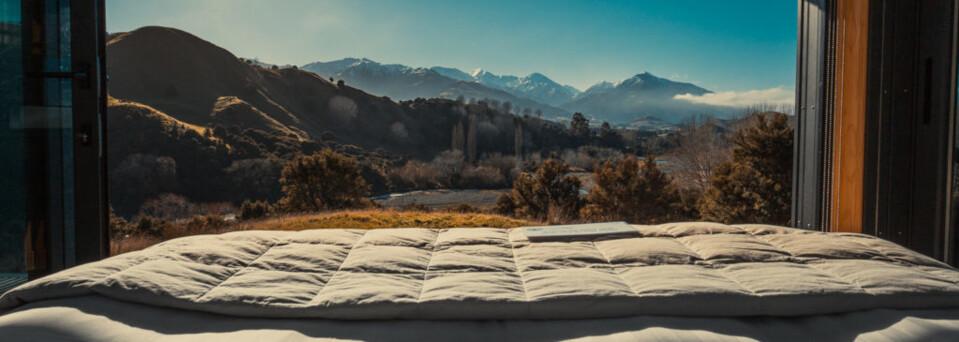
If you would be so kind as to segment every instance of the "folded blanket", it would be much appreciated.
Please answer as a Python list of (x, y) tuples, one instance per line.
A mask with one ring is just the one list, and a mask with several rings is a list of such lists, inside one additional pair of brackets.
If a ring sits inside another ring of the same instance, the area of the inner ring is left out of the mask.
[(296, 232), (250, 231), (179, 238), (139, 251), (72, 268), (22, 285), (0, 297), (0, 310), (50, 298), (97, 294), (116, 299), (158, 306), (253, 317), (310, 317), (332, 319), (572, 319), (651, 315), (690, 316), (791, 316), (835, 313), (872, 309), (918, 309), (959, 308), (959, 270), (887, 241), (861, 234), (825, 233), (762, 225), (731, 226), (711, 223), (678, 223), (653, 226), (635, 226), (639, 234), (566, 239), (562, 241), (530, 242), (520, 229), (476, 228), (432, 229), (321, 229)]

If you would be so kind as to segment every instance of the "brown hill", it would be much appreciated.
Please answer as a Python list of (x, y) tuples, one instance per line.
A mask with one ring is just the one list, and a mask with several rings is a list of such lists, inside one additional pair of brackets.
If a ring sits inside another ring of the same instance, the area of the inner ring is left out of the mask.
[[(176, 29), (160, 27), (144, 27), (131, 32), (118, 35), (108, 43), (108, 70), (111, 78), (110, 91), (113, 96), (147, 105), (189, 124), (208, 126), (218, 123), (227, 126), (249, 126), (248, 116), (234, 118), (215, 115), (220, 98), (229, 98), (249, 105), (242, 111), (257, 113), (258, 120), (270, 122), (271, 129), (288, 130), (304, 138), (317, 140), (327, 131), (334, 132), (338, 141), (367, 148), (385, 147), (398, 153), (416, 153), (416, 143), (405, 138), (425, 132), (416, 131), (419, 127), (398, 104), (386, 98), (374, 96), (348, 86), (339, 87), (310, 72), (293, 69), (268, 69), (246, 63), (227, 51), (188, 33)], [(389, 128), (397, 122), (406, 127), (406, 135), (398, 134)]]

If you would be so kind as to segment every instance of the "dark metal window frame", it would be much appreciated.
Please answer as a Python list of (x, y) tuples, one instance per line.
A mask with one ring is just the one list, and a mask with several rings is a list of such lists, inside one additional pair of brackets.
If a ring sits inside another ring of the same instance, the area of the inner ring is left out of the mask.
[[(949, 180), (957, 170), (951, 168), (955, 143), (957, 68), (959, 0), (912, 1), (908, 0), (871, 0), (869, 8), (869, 34), (867, 75), (866, 122), (862, 232), (886, 238), (953, 264), (959, 263), (956, 257), (959, 235), (950, 216), (951, 201)], [(829, 99), (833, 92), (834, 46), (832, 37), (835, 29), (835, 0), (799, 0), (796, 104), (797, 122), (795, 134), (792, 223), (797, 228), (829, 230), (832, 110)]]
[(106, 44), (105, 5), (104, 0), (71, 0), (71, 18), (73, 61), (74, 73), (86, 73), (86, 80), (75, 77), (73, 88), (73, 112), (75, 140), (75, 196), (76, 258), (77, 264), (99, 260), (109, 255), (109, 204), (107, 196), (107, 126), (106, 113), (107, 109)]
[(826, 62), (828, 10), (826, 0), (799, 0), (798, 16), (796, 106), (795, 112), (798, 117), (796, 121), (794, 145), (792, 216), (791, 221), (794, 227), (806, 229), (824, 229), (825, 218), (823, 208), (827, 195), (821, 192), (824, 180), (825, 146), (824, 135), (828, 113), (825, 109)]

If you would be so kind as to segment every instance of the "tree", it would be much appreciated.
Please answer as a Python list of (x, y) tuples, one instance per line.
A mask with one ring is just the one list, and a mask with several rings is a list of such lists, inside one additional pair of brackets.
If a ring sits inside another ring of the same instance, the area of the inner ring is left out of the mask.
[(370, 202), (364, 198), (369, 195), (370, 188), (362, 177), (356, 160), (328, 149), (325, 149), (311, 156), (300, 156), (287, 163), (282, 172), (281, 183), (284, 196), (278, 203), (280, 207), (288, 211), (318, 211), (334, 209), (342, 209), (367, 206)]
[(676, 143), (676, 147), (672, 149), (669, 157), (670, 167), (676, 180), (680, 187), (691, 190), (697, 193), (703, 193), (710, 185), (712, 175), (719, 165), (728, 159), (730, 154), (729, 139), (723, 139), (716, 133), (713, 121), (708, 121), (698, 126), (694, 123), (680, 129)]
[(523, 142), (524, 144), (523, 135), (523, 128), (521, 122), (517, 122), (515, 131), (514, 136), (514, 154), (517, 159), (521, 161), (523, 158)]
[(540, 109), (536, 109), (535, 112), (535, 116), (538, 118), (542, 118), (543, 114), (542, 110)]
[(511, 114), (512, 110), (512, 104), (510, 101), (506, 101), (502, 103), (502, 112), (506, 114)]
[(451, 151), (463, 151), (465, 142), (464, 135), (464, 128), (463, 123), (460, 121), (453, 125), (452, 132), (452, 139)]
[(623, 148), (623, 141), (622, 137), (619, 133), (614, 130), (608, 122), (603, 122), (597, 136), (600, 146), (619, 149)]
[(469, 163), (474, 163), (477, 159), (477, 143), (476, 118), (472, 118), (469, 123), (467, 134), (467, 155)]
[(517, 216), (538, 220), (545, 220), (552, 223), (557, 222), (564, 222), (576, 219), (583, 202), (579, 195), (580, 183), (579, 179), (565, 174), (569, 172), (569, 166), (555, 159), (548, 159), (532, 174), (524, 173), (515, 180), (511, 192), (503, 195), (497, 202), (498, 210), (502, 212), (508, 211)]
[(269, 214), (271, 209), (269, 204), (265, 201), (253, 201), (245, 200), (240, 207), (240, 211), (239, 220), (248, 220), (257, 219), (265, 217)]
[(577, 112), (573, 114), (572, 119), (570, 123), (569, 132), (572, 136), (582, 138), (588, 137), (590, 131), (589, 126), (589, 122), (582, 113)]
[(178, 188), (177, 175), (177, 162), (171, 157), (146, 154), (132, 154), (121, 160), (110, 171), (110, 189), (112, 198), (121, 198), (125, 200), (114, 202), (117, 210), (121, 215), (133, 215), (146, 199), (154, 198), (163, 193), (176, 193)]
[(589, 203), (583, 210), (583, 216), (601, 220), (624, 220), (634, 224), (650, 224), (667, 222), (676, 217), (677, 211), (681, 203), (679, 194), (670, 177), (658, 169), (654, 158), (649, 155), (642, 163), (632, 156), (628, 156), (617, 162), (607, 162), (597, 168), (592, 176), (596, 184), (592, 189), (588, 197)]
[(792, 129), (789, 125), (787, 116), (778, 113), (756, 115), (754, 125), (739, 130), (734, 137), (734, 146), (732, 160), (723, 163), (713, 173), (710, 186), (700, 200), (699, 207), (702, 219), (726, 223), (755, 223), (788, 224), (790, 213), (792, 156), (793, 146)]

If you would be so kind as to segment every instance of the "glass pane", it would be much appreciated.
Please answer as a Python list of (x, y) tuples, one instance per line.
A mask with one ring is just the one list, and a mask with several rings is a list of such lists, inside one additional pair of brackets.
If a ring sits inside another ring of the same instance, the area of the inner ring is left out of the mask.
[(72, 88), (70, 44), (70, 0), (25, 1), (13, 0), (0, 0), (0, 125), (0, 188), (5, 189), (0, 199), (0, 291), (27, 277), (38, 277), (54, 270), (73, 266), (73, 203)]
[(0, 5), (0, 166), (0, 189), (4, 189), (0, 198), (0, 291), (13, 284), (10, 280), (25, 276), (25, 267), (23, 241), (26, 230), (24, 154), (24, 135), (19, 123), (15, 122), (19, 118), (23, 103), (22, 84), (21, 8), (19, 0), (1, 0)]
[[(951, 192), (951, 210), (950, 217), (952, 221), (949, 226), (951, 233), (946, 235), (951, 237), (952, 241), (952, 260), (954, 266), (959, 262), (959, 256), (956, 255), (959, 251), (959, 223), (959, 107), (954, 114), (955, 127), (952, 157), (953, 164), (952, 167)], [(957, 106), (959, 106), (959, 86), (957, 86)]]
[[(113, 254), (133, 250), (167, 239), (190, 234), (248, 229), (409, 226), (507, 226), (624, 220), (636, 224), (699, 220), (783, 224), (789, 220), (793, 89), (796, 60), (796, 4), (787, 2), (697, 2), (696, 8), (669, 1), (596, 5), (589, 2), (501, 3), (474, 0), (438, 3), (353, 1), (338, 3), (251, 2), (232, 7), (228, 16), (209, 1), (184, 1), (181, 6), (168, 6), (158, 1), (106, 1), (109, 40), (106, 48), (109, 77), (109, 195), (114, 214), (111, 236)], [(750, 148), (741, 157), (732, 155), (736, 132), (755, 127), (742, 144)], [(732, 159), (736, 168), (719, 166)], [(716, 169), (724, 178), (712, 182)]]

